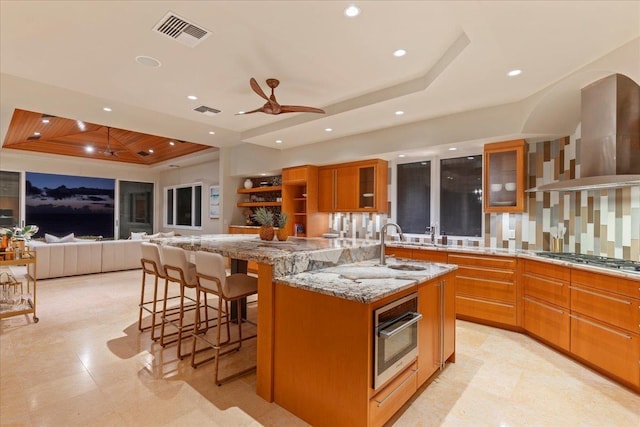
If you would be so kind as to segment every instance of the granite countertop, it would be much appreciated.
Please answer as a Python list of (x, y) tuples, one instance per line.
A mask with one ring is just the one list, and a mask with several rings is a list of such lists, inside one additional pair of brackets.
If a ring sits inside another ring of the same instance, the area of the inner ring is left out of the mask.
[(489, 248), (481, 246), (451, 246), (438, 244), (411, 242), (390, 241), (386, 242), (386, 246), (393, 247), (411, 248), (415, 249), (454, 252), (462, 253), (492, 255), (515, 257), (528, 259), (555, 264), (582, 270), (606, 274), (617, 277), (631, 279), (640, 281), (640, 273), (613, 269), (598, 266), (555, 259), (539, 256), (536, 251), (518, 249), (514, 250), (499, 248)]
[(180, 247), (185, 250), (194, 251), (202, 250), (217, 253), (235, 259), (258, 262), (273, 265), (273, 277), (283, 276), (326, 267), (355, 262), (378, 257), (380, 253), (380, 246), (378, 242), (370, 240), (350, 239), (301, 238), (291, 237), (285, 241), (264, 241), (259, 239), (257, 235), (227, 234), (215, 234), (217, 235), (185, 236), (151, 240), (155, 243)]
[[(455, 265), (426, 262), (413, 260), (409, 261), (387, 258), (387, 266), (381, 266), (378, 259), (374, 259), (315, 270), (276, 278), (275, 280), (278, 284), (291, 286), (363, 303), (370, 303), (457, 269)], [(415, 271), (396, 270), (389, 267), (398, 264), (404, 264), (424, 268), (423, 270)]]

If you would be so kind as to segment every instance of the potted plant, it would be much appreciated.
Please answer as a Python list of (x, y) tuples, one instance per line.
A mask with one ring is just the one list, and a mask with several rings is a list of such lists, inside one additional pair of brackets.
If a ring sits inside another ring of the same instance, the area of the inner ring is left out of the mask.
[(265, 207), (261, 207), (256, 209), (256, 210), (252, 217), (254, 221), (261, 225), (259, 235), (261, 240), (273, 240), (274, 234), (274, 216), (273, 212), (269, 211)]
[(280, 241), (284, 241), (288, 239), (289, 233), (286, 225), (288, 217), (288, 214), (284, 212), (280, 212), (276, 217), (276, 225), (278, 229), (276, 233), (277, 239)]

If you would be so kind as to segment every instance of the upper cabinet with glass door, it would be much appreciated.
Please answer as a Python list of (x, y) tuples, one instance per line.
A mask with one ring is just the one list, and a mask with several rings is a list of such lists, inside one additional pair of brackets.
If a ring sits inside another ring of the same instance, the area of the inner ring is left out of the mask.
[(484, 145), (484, 212), (509, 212), (513, 213), (524, 212), (526, 208), (525, 188), (527, 171), (526, 166), (527, 143), (523, 140), (508, 141), (488, 144)]

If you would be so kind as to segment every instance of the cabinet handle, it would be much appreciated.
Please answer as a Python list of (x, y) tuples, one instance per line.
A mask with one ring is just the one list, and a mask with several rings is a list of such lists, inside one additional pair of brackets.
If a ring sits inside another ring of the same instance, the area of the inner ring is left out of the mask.
[(439, 368), (440, 370), (444, 369), (445, 365), (445, 361), (444, 357), (445, 353), (445, 339), (444, 335), (445, 325), (445, 316), (446, 318), (445, 310), (446, 306), (445, 297), (445, 288), (446, 284), (445, 280), (441, 280), (439, 285), (440, 301), (440, 328), (439, 332), (440, 336), (440, 353)]
[(630, 340), (632, 338), (631, 336), (617, 331), (603, 326), (598, 324), (579, 317), (572, 314), (569, 314), (570, 317), (576, 320), (581, 321), (595, 327), (600, 329)]
[(561, 287), (565, 286), (564, 285), (563, 283), (550, 280), (542, 278), (537, 276), (533, 276), (528, 274), (525, 274), (525, 277), (533, 278), (533, 279), (547, 283), (553, 285)]
[(564, 311), (557, 309), (547, 305), (534, 300), (528, 297), (523, 297), (524, 300), (531, 303), (542, 307), (555, 312), (559, 314), (564, 314)]
[(418, 369), (416, 368), (417, 369), (412, 369), (412, 373), (406, 378), (393, 390), (383, 399), (381, 400), (374, 399), (377, 403), (377, 407), (381, 406), (394, 394), (410, 379), (417, 373)]
[(616, 298), (590, 291), (580, 288), (572, 286), (569, 286), (570, 289), (596, 296), (613, 301), (621, 303), (627, 305), (631, 305), (631, 302), (629, 301), (624, 300)]

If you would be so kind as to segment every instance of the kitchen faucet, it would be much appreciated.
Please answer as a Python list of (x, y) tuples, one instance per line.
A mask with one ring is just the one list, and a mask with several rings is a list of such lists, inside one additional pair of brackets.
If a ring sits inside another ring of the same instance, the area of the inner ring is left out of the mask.
[(394, 223), (385, 223), (381, 228), (380, 233), (380, 237), (381, 241), (380, 242), (381, 248), (380, 261), (380, 265), (386, 265), (385, 254), (385, 235), (386, 229), (390, 226), (395, 226), (400, 236), (400, 240), (404, 240), (404, 236), (401, 228), (398, 224)]

